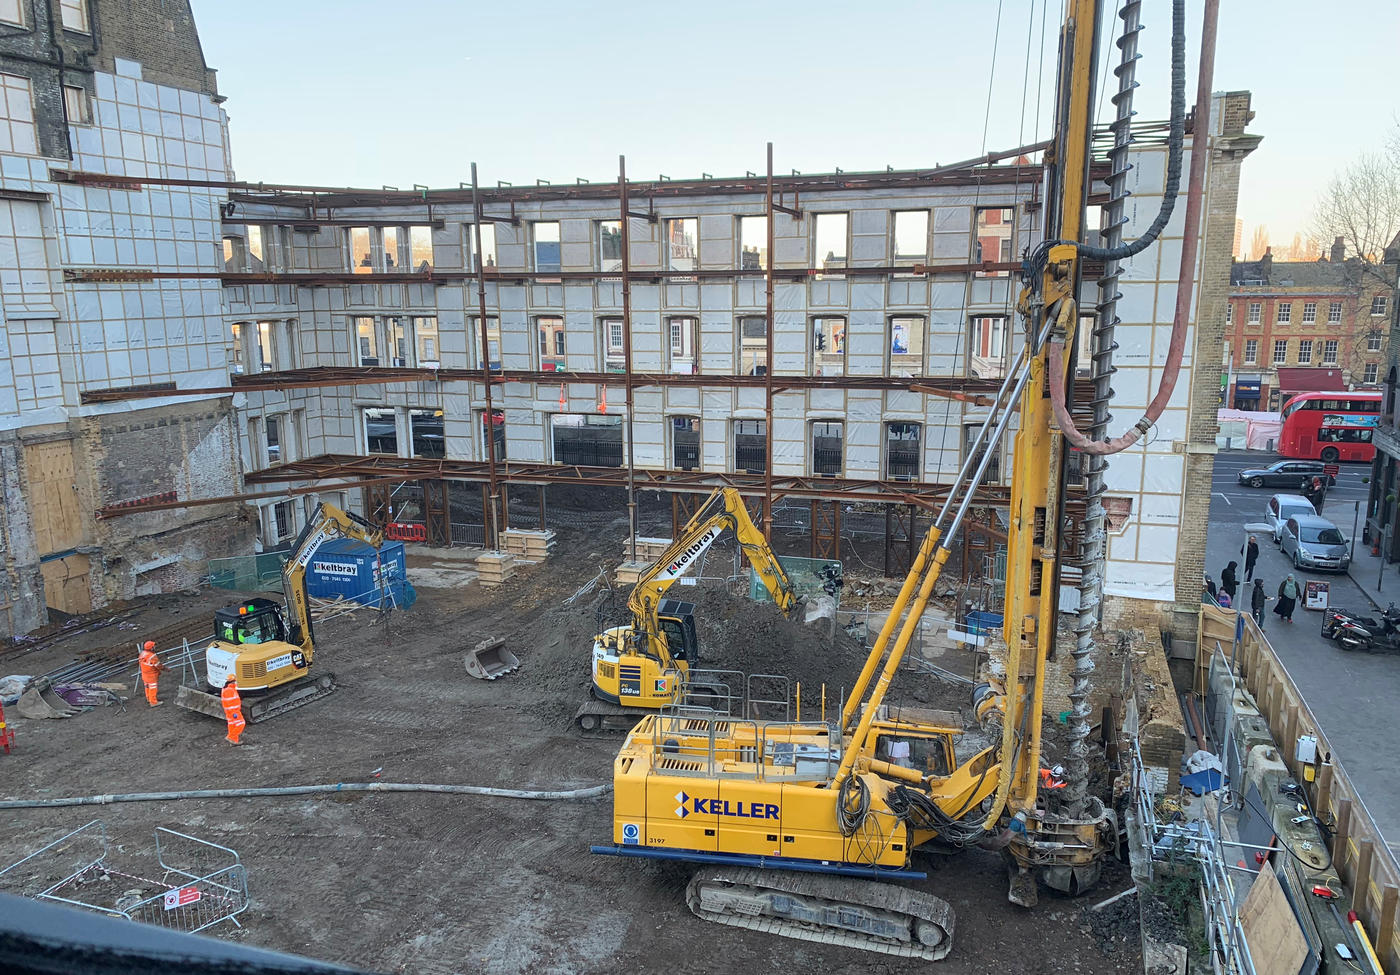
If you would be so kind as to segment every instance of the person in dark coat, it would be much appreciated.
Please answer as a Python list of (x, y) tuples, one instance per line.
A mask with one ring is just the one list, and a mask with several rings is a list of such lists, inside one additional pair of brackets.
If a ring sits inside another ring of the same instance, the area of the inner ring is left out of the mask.
[(1242, 550), (1245, 556), (1245, 581), (1248, 582), (1252, 579), (1252, 575), (1258, 558), (1259, 549), (1256, 537), (1253, 535), (1249, 535), (1245, 548)]
[(1204, 587), (1210, 598), (1217, 601), (1217, 587), (1214, 581), (1209, 575), (1204, 575)]
[(1229, 594), (1233, 603), (1238, 589), (1238, 581), (1237, 574), (1238, 562), (1232, 559), (1222, 572), (1220, 590)]
[(1253, 586), (1250, 593), (1251, 603), (1251, 614), (1262, 631), (1264, 624), (1264, 609), (1269, 598), (1265, 594), (1262, 579), (1255, 578), (1253, 582)]
[(1280, 584), (1277, 593), (1278, 604), (1273, 612), (1288, 622), (1292, 623), (1292, 616), (1300, 591), (1300, 587), (1292, 572)]

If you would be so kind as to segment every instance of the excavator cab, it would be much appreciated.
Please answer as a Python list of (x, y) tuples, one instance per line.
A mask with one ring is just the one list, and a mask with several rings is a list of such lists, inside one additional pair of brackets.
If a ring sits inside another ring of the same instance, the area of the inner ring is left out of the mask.
[(215, 636), (218, 641), (237, 645), (259, 644), (286, 640), (286, 629), (281, 605), (273, 600), (257, 598), (232, 607), (226, 607), (215, 611)]
[(658, 622), (666, 640), (668, 650), (675, 660), (693, 666), (699, 660), (698, 645), (694, 616), (694, 604), (675, 599), (668, 598), (661, 600), (658, 609)]

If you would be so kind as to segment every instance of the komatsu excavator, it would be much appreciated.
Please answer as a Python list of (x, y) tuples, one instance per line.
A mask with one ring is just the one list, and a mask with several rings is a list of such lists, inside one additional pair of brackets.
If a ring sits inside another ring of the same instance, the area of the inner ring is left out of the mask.
[(383, 540), (382, 530), (355, 514), (321, 503), (298, 537), (282, 570), (285, 607), (273, 600), (257, 598), (215, 611), (215, 637), (206, 650), (206, 671), (209, 694), (185, 684), (178, 689), (176, 705), (222, 719), (224, 715), (219, 694), (230, 675), (235, 677), (249, 723), (261, 721), (329, 694), (335, 688), (329, 676), (307, 681), (316, 649), (306, 587), (306, 569), (321, 543), (339, 537), (356, 538), (378, 549)]
[(726, 530), (733, 531), (743, 552), (780, 612), (790, 616), (799, 604), (791, 583), (764, 536), (749, 516), (739, 492), (729, 487), (713, 491), (663, 554), (639, 578), (627, 602), (631, 623), (608, 629), (595, 638), (591, 657), (592, 677), (589, 699), (581, 706), (574, 719), (581, 730), (591, 731), (606, 727), (629, 729), (642, 714), (674, 705), (684, 696), (692, 700), (730, 698), (730, 688), (697, 687), (690, 674), (699, 657), (693, 604), (663, 597), (668, 590)]
[[(614, 762), (613, 836), (594, 853), (703, 863), (687, 888), (687, 903), (699, 916), (725, 924), (907, 957), (939, 960), (951, 950), (955, 918), (950, 903), (901, 881), (923, 878), (911, 856), (922, 847), (956, 848), (977, 844), (1002, 849), (1010, 866), (1010, 900), (1033, 907), (1039, 882), (1072, 893), (1092, 887), (1118, 835), (1114, 814), (1083, 788), (1070, 803), (1040, 788), (1046, 663), (1055, 644), (1067, 439), (1089, 455), (1120, 451), (1137, 437), (1092, 441), (1077, 430), (1064, 404), (1074, 367), (1064, 352), (1075, 347), (1082, 259), (1121, 260), (1149, 246), (1168, 219), (1179, 181), (1184, 112), (1184, 3), (1173, 0), (1173, 107), (1166, 192), (1158, 218), (1138, 240), (1104, 249), (1083, 242), (1095, 53), (1098, 42), (1098, 0), (1068, 0), (1062, 36), (1055, 137), (1046, 153), (1045, 239), (1026, 258), (1018, 307), (1025, 337), (952, 489), (923, 541), (838, 720), (764, 721), (680, 710), (646, 715), (627, 736)], [(1014, 413), (1017, 417), (1010, 505), (1002, 663), (974, 692), (974, 712), (994, 743), (956, 765), (953, 740), (963, 729), (958, 715), (890, 705), (886, 699), (976, 490)], [(1149, 429), (1171, 391), (1175, 366), (1168, 360), (1161, 389), (1135, 431)], [(1182, 281), (1170, 355), (1179, 358), (1178, 336), (1191, 300), (1188, 282)], [(1193, 164), (1187, 226), (1199, 205), (1199, 166)], [(1199, 114), (1193, 157), (1203, 159), (1204, 120)], [(1189, 232), (1182, 266), (1194, 267), (1194, 238)], [(1071, 698), (1076, 719), (1087, 713), (1085, 701)]]

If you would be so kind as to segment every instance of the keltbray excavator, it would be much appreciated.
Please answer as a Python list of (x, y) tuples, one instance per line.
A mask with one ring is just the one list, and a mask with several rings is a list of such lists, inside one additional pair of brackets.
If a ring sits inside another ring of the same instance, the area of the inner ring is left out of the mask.
[[(717, 923), (933, 961), (949, 954), (955, 919), (950, 903), (904, 882), (924, 877), (912, 857), (920, 848), (955, 849), (975, 844), (1002, 849), (1009, 867), (1011, 901), (1033, 907), (1039, 882), (1072, 893), (1092, 887), (1118, 835), (1114, 814), (1084, 789), (1067, 802), (1050, 781), (1041, 789), (1042, 735), (1047, 658), (1055, 644), (1064, 507), (1066, 437), (1087, 454), (1113, 452), (1133, 440), (1088, 441), (1062, 406), (1073, 373), (1063, 351), (1075, 347), (1082, 258), (1120, 260), (1147, 247), (1167, 221), (1179, 178), (1184, 114), (1184, 8), (1177, 0), (1173, 10), (1173, 110), (1163, 211), (1139, 240), (1105, 249), (1081, 243), (1089, 168), (1090, 122), (1099, 8), (1098, 0), (1068, 0), (1061, 38), (1055, 136), (1046, 153), (1045, 240), (1026, 259), (1018, 308), (1025, 335), (951, 490), (927, 533), (838, 720), (773, 721), (677, 710), (644, 716), (627, 736), (614, 761), (613, 836), (594, 853), (704, 864), (686, 889), (693, 912)], [(994, 741), (958, 764), (953, 744), (963, 727), (960, 715), (893, 706), (886, 700), (965, 515), (1014, 413), (1017, 418), (1007, 551), (1004, 645), (995, 656), (1002, 665), (974, 690), (973, 712)], [(1171, 353), (1177, 356), (1176, 335), (1191, 294), (1182, 282)], [(1199, 166), (1193, 166), (1187, 226), (1199, 204)], [(1082, 688), (1069, 697), (1075, 721), (1089, 713)], [(1145, 432), (1160, 412), (1155, 400), (1135, 429)], [(1181, 263), (1194, 267), (1194, 238), (1188, 234)]]
[(574, 717), (580, 730), (629, 729), (642, 714), (675, 705), (684, 695), (693, 703), (731, 698), (733, 691), (730, 687), (700, 685), (691, 679), (699, 654), (693, 604), (663, 596), (725, 531), (731, 531), (780, 613), (791, 615), (800, 603), (787, 576), (765, 538), (750, 517), (738, 491), (728, 487), (713, 491), (662, 555), (641, 574), (628, 600), (629, 623), (606, 630), (595, 637), (591, 657), (592, 679), (588, 699)]
[(379, 549), (383, 539), (383, 530), (356, 515), (322, 502), (294, 543), (282, 570), (285, 604), (259, 597), (215, 611), (215, 636), (206, 649), (206, 675), (210, 694), (184, 684), (178, 689), (176, 705), (222, 719), (224, 715), (219, 693), (231, 674), (244, 701), (245, 718), (253, 724), (325, 696), (335, 689), (329, 674), (308, 681), (315, 654), (314, 634), (306, 587), (306, 570), (320, 544), (338, 537), (355, 538)]

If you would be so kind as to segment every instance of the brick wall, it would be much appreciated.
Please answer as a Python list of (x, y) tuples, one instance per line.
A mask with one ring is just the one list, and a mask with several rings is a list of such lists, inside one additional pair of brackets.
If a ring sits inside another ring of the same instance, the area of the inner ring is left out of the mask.
[[(1198, 289), (1195, 337), (1184, 487), (1185, 497), (1210, 498), (1219, 398), (1219, 378), (1224, 368), (1225, 311), (1230, 295), (1230, 271), (1241, 165), (1245, 157), (1258, 145), (1261, 137), (1245, 134), (1244, 127), (1253, 116), (1248, 92), (1228, 92), (1212, 133), (1201, 244), (1201, 275)], [(1172, 630), (1178, 638), (1194, 639), (1204, 571), (1209, 505), (1187, 505), (1183, 510), (1177, 546), (1176, 601)]]
[(114, 71), (114, 57), (142, 63), (144, 80), (212, 95), (217, 95), (215, 72), (206, 66), (189, 0), (95, 0), (100, 45), (94, 66), (106, 71)]
[[(95, 507), (173, 491), (180, 500), (224, 496), (238, 480), (236, 419), (230, 399), (187, 405), (160, 407), (86, 418), (75, 423), (83, 440), (82, 456), (90, 478)], [(96, 523), (95, 534), (104, 556), (92, 579), (94, 603), (196, 585), (206, 573), (208, 559), (249, 553), (255, 530), (248, 508), (235, 504), (219, 504), (108, 518)]]

